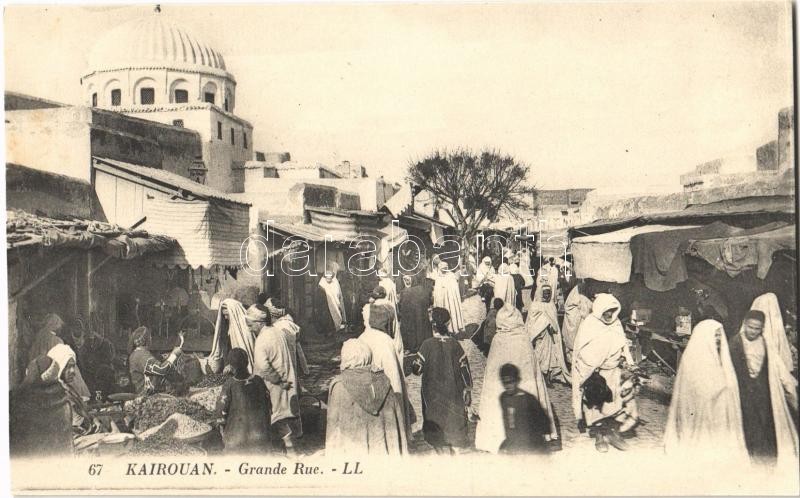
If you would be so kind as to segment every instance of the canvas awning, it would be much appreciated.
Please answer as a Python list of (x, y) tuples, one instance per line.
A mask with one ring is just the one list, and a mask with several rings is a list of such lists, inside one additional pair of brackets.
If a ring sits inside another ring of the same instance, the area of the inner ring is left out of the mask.
[(697, 228), (697, 226), (648, 225), (640, 227), (632, 227), (598, 235), (579, 237), (572, 240), (570, 249), (573, 256), (575, 274), (577, 278), (588, 278), (605, 282), (626, 283), (630, 281), (633, 259), (631, 248), (631, 239), (636, 236), (642, 234), (692, 228)]
[(724, 272), (733, 277), (748, 269), (756, 268), (756, 275), (763, 280), (766, 276), (772, 264), (774, 253), (781, 250), (796, 250), (796, 232), (794, 226), (781, 223), (773, 223), (755, 230), (740, 233), (735, 236), (697, 240), (690, 240), (686, 250), (686, 254), (703, 259), (719, 270)]
[(649, 224), (674, 225), (706, 224), (716, 221), (721, 221), (729, 224), (733, 222), (745, 220), (752, 223), (748, 226), (761, 225), (774, 221), (793, 221), (795, 210), (795, 196), (777, 196), (761, 196), (730, 199), (704, 204), (695, 204), (678, 211), (641, 215), (617, 219), (601, 220), (571, 228), (570, 235), (574, 237), (600, 234), (634, 226), (645, 226)]
[(155, 263), (169, 267), (192, 268), (219, 266), (236, 267), (243, 265), (240, 255), (243, 243), (249, 238), (249, 210), (247, 205), (200, 200), (164, 199), (146, 199), (143, 210), (148, 219), (142, 226), (154, 231), (168, 234), (177, 240), (179, 246), (171, 251), (153, 257)]

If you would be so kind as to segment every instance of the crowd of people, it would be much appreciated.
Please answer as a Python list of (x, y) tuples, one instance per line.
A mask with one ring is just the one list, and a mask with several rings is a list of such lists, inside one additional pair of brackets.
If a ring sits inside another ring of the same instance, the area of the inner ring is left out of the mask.
[[(437, 261), (426, 280), (402, 276), (402, 290), (385, 270), (378, 273), (379, 282), (361, 311), (365, 329), (349, 339), (343, 293), (333, 271), (326, 272), (318, 284), (329, 311), (322, 319), (342, 340), (339, 375), (331, 380), (327, 400), (325, 454), (406, 455), (413, 440), (412, 426), (420, 418), (423, 438), (438, 454), (458, 454), (468, 450), (510, 454), (529, 453), (544, 454), (561, 449), (561, 424), (572, 423), (593, 438), (597, 451), (625, 450), (639, 420), (637, 397), (639, 375), (620, 316), (623, 307), (614, 295), (602, 292), (590, 295), (580, 283), (573, 285), (563, 300), (563, 271), (551, 260), (534, 275), (522, 251), (505, 255), (497, 268), (489, 257), (484, 258), (468, 283), (444, 261)], [(664, 438), (665, 452), (674, 455), (723, 448), (729, 453), (763, 464), (798, 458), (797, 387), (790, 350), (775, 294), (766, 294), (756, 299), (737, 333), (728, 340), (720, 322), (706, 319), (696, 324), (677, 370)], [(279, 451), (293, 456), (303, 431), (300, 408), (300, 378), (309, 371), (294, 313), (277, 299), (261, 295), (249, 309), (231, 298), (221, 302), (210, 354), (200, 363), (203, 372), (228, 374), (216, 405), (225, 451), (238, 454)], [(75, 352), (56, 334), (63, 323), (57, 315), (47, 315), (35, 341), (22, 390), (49, 391), (66, 400), (74, 436), (105, 430), (85, 409), (89, 392), (76, 365)], [(175, 366), (183, 351), (177, 346), (163, 359), (150, 352), (150, 331), (141, 326), (132, 332), (128, 366), (136, 395), (182, 389), (183, 381)], [(571, 387), (574, 421), (558, 421), (549, 393), (557, 383)], [(476, 352), (486, 357), (481, 393), (474, 393), (469, 357)], [(421, 376), (421, 414), (411, 405), (407, 376)], [(473, 440), (470, 423), (476, 423)]]

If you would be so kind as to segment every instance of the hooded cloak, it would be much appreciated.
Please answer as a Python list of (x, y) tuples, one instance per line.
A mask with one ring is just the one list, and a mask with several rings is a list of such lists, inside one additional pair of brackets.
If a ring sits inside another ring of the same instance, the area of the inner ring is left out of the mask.
[[(728, 348), (727, 340), (721, 324), (713, 320), (704, 320), (696, 325), (681, 359), (675, 379), (664, 435), (664, 449), (668, 454), (705, 453), (711, 451), (729, 457), (747, 459), (747, 454), (743, 434), (741, 410), (738, 383)], [(718, 350), (716, 341), (718, 337), (720, 342)]]
[(371, 349), (359, 339), (350, 339), (343, 344), (341, 355), (341, 374), (333, 379), (329, 390), (325, 449), (326, 455), (347, 454), (400, 455), (407, 453), (407, 443), (403, 414), (393, 393), (389, 380), (382, 371), (371, 368)]
[[(245, 351), (249, 362), (248, 369), (251, 373), (254, 363), (254, 354), (255, 338), (247, 323), (247, 313), (241, 303), (234, 299), (226, 299), (222, 301), (217, 314), (214, 337), (212, 343), (212, 349), (207, 360), (210, 372), (220, 373), (224, 366), (224, 358), (229, 350), (226, 335), (230, 343), (230, 349), (239, 348)], [(225, 331), (225, 319), (223, 315), (223, 308), (228, 310), (227, 329)], [(253, 304), (253, 314), (260, 310), (265, 322), (266, 315), (263, 311), (258, 309)]]
[(475, 444), (477, 449), (497, 453), (505, 437), (502, 412), (500, 402), (500, 396), (504, 391), (500, 377), (500, 368), (507, 363), (513, 364), (520, 370), (520, 383), (519, 388), (535, 397), (548, 414), (550, 426), (549, 438), (557, 438), (557, 431), (554, 414), (545, 382), (537, 362), (534, 350), (529, 340), (521, 314), (513, 305), (507, 303), (497, 314), (496, 324), (497, 332), (493, 339), (487, 360), (480, 402), (480, 419), (477, 426)]
[[(583, 412), (582, 401), (582, 386), (595, 370), (604, 378), (612, 394), (612, 401), (604, 404), (600, 409), (586, 408), (585, 413), (587, 426), (601, 419), (615, 414), (622, 409), (623, 403), (620, 395), (622, 370), (620, 364), (623, 358), (633, 364), (622, 325), (618, 318), (621, 306), (618, 300), (611, 294), (598, 294), (593, 304), (592, 313), (582, 322), (576, 336), (573, 353), (572, 376), (573, 407), (576, 419), (580, 420)], [(613, 309), (615, 310), (610, 321), (605, 322), (602, 317), (603, 313)]]
[(552, 379), (559, 378), (567, 384), (570, 380), (570, 376), (564, 358), (563, 343), (557, 315), (556, 305), (552, 302), (546, 302), (534, 301), (530, 303), (526, 323), (526, 329), (533, 344), (538, 362), (543, 375), (548, 376)]

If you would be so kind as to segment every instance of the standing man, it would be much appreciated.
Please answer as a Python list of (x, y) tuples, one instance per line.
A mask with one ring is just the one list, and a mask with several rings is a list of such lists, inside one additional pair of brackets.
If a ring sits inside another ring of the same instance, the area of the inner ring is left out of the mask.
[(433, 294), (433, 306), (447, 309), (451, 317), (451, 321), (449, 325), (451, 334), (456, 334), (465, 329), (464, 324), (461, 307), (461, 296), (458, 281), (455, 275), (449, 271), (448, 263), (441, 261), (438, 266), (438, 273), (435, 280), (435, 284)]
[(459, 452), (468, 446), (468, 425), (467, 410), (471, 403), (471, 395), (472, 381), (467, 356), (457, 340), (450, 335), (448, 327), (449, 313), (444, 308), (433, 308), (432, 312), (433, 328), (433, 337), (426, 339), (420, 348), (414, 361), (413, 370), (415, 374), (422, 376), (422, 388), (423, 432), (425, 440), (440, 454), (451, 454)]
[(405, 275), (402, 280), (406, 286), (400, 293), (398, 302), (400, 319), (402, 326), (401, 332), (405, 349), (415, 354), (423, 341), (432, 336), (431, 324), (428, 318), (428, 311), (432, 304), (432, 294), (429, 286), (421, 284), (414, 285), (411, 276)]
[(270, 306), (270, 315), (253, 304), (247, 311), (247, 322), (253, 332), (257, 336), (254, 348), (254, 373), (264, 380), (268, 390), (272, 408), (271, 420), (273, 431), (281, 440), (288, 455), (293, 456), (297, 454), (294, 447), (295, 439), (302, 434), (299, 416), (299, 404), (297, 386), (297, 375), (295, 365), (295, 354), (291, 351), (286, 335), (281, 328), (269, 325), (273, 307), (278, 310), (274, 299)]
[(345, 328), (346, 320), (346, 316), (345, 307), (342, 290), (339, 282), (332, 270), (326, 270), (323, 277), (318, 284), (320, 297), (320, 302), (325, 303), (319, 314), (319, 320), (320, 332), (326, 335), (335, 333)]
[(779, 357), (775, 345), (763, 337), (765, 318), (764, 312), (757, 310), (750, 310), (746, 315), (740, 330), (730, 341), (730, 354), (738, 382), (745, 442), (749, 454), (753, 462), (772, 465), (782, 461), (796, 461), (798, 453), (798, 434), (789, 409), (790, 404), (795, 411), (797, 407), (796, 382)]

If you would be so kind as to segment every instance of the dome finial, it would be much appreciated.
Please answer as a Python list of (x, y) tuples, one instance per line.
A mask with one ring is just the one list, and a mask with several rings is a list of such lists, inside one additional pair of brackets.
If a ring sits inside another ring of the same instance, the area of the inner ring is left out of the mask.
[(156, 13), (160, 13), (161, 11), (161, 9), (160, 4), (157, 4), (154, 9), (155, 14)]

